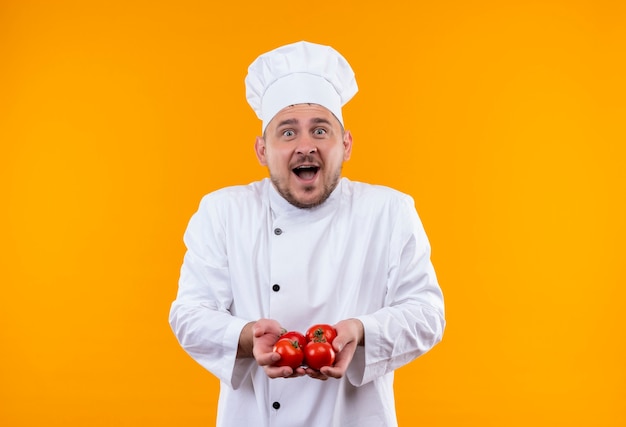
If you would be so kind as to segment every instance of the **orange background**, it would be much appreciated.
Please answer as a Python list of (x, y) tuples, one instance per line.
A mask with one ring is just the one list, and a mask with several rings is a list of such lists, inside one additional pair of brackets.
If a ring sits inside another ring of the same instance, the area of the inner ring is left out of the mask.
[(202, 195), (225, 185), (247, 183), (267, 175), (254, 156), (253, 145), (261, 125), (245, 101), (243, 81), (248, 64), (261, 52), (302, 39), (333, 45), (353, 64), (361, 90), (343, 112), (355, 139), (352, 159), (345, 166), (346, 177), (389, 185), (413, 195), (433, 247), (433, 258), (446, 299), (448, 327), (443, 342), (428, 354), (396, 372), (398, 419), (403, 426), (626, 426), (625, 262), (626, 176), (626, 5), (623, 1), (395, 1), (241, 2), (173, 1), (4, 1), (0, 2), (0, 158), (1, 208), (0, 417), (1, 426), (131, 426), (214, 425), (218, 381), (182, 352), (166, 322), (183, 254), (182, 234)]

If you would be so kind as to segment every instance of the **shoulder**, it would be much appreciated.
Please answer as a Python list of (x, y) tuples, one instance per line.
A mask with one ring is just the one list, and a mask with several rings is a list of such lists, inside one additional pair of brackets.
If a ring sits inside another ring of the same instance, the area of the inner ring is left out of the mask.
[(218, 236), (223, 236), (228, 229), (235, 227), (244, 227), (252, 221), (258, 221), (267, 206), (265, 186), (268, 184), (263, 180), (244, 185), (230, 186), (219, 189), (205, 195), (201, 200), (199, 206), (190, 219), (185, 234), (185, 241), (188, 245), (199, 240), (206, 242), (211, 241)]
[(221, 212), (226, 213), (233, 210), (238, 211), (248, 211), (252, 210), (256, 207), (262, 207), (267, 201), (267, 191), (269, 183), (268, 178), (245, 185), (238, 185), (225, 187), (206, 194), (201, 200), (199, 211), (206, 210), (213, 212)]
[(344, 183), (345, 193), (351, 194), (349, 200), (351, 213), (361, 220), (360, 224), (367, 223), (375, 223), (377, 228), (389, 233), (400, 242), (405, 242), (412, 236), (418, 236), (418, 241), (428, 242), (423, 226), (412, 196), (387, 186), (348, 181)]
[(343, 180), (344, 196), (353, 202), (358, 204), (362, 203), (375, 206), (392, 206), (407, 205), (414, 206), (413, 198), (409, 195), (393, 188), (386, 186), (354, 181), (344, 178)]

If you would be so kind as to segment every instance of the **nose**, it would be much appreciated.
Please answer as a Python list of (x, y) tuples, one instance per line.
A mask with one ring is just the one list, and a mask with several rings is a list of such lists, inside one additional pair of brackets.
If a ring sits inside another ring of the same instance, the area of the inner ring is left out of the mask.
[(298, 149), (296, 150), (296, 154), (304, 156), (313, 154), (317, 152), (317, 148), (312, 148), (307, 150), (305, 149)]
[(301, 138), (296, 149), (296, 153), (299, 154), (303, 155), (312, 154), (317, 152), (317, 148), (314, 141), (313, 142), (312, 138), (307, 137), (303, 137), (305, 138)]

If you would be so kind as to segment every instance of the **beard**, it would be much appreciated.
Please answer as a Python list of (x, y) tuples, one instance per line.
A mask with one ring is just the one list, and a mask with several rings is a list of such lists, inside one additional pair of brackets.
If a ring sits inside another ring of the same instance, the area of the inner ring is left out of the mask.
[[(282, 185), (279, 179), (274, 176), (275, 175), (270, 174), (271, 181), (280, 195), (292, 205), (298, 208), (304, 209), (308, 209), (316, 207), (320, 205), (326, 201), (337, 186), (341, 176), (342, 168), (338, 167), (330, 177), (327, 184), (324, 187), (322, 192), (319, 197), (306, 203), (299, 201), (286, 185)], [(316, 189), (312, 186), (308, 186), (304, 188), (305, 193), (310, 193)]]

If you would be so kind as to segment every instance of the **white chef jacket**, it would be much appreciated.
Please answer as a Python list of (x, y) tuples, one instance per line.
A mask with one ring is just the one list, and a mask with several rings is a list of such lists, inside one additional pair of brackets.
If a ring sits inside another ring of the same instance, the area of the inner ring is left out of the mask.
[[(441, 340), (445, 324), (443, 299), (430, 258), (430, 246), (411, 197), (389, 188), (354, 182), (343, 177), (327, 201), (315, 208), (301, 209), (288, 204), (267, 178), (244, 186), (228, 187), (206, 195), (190, 221), (184, 237), (187, 249), (181, 270), (178, 294), (171, 307), (170, 324), (182, 347), (200, 364), (219, 378), (221, 383), (217, 421), (217, 427), (333, 427), (374, 427), (397, 426), (393, 389), (393, 371), (424, 353)], [(315, 323), (334, 324), (344, 319), (357, 318), (364, 324), (365, 346), (359, 346), (344, 378), (321, 381), (306, 377), (269, 379), (253, 358), (236, 359), (240, 332), (246, 323), (262, 318), (276, 319), (285, 329), (303, 331)]]

